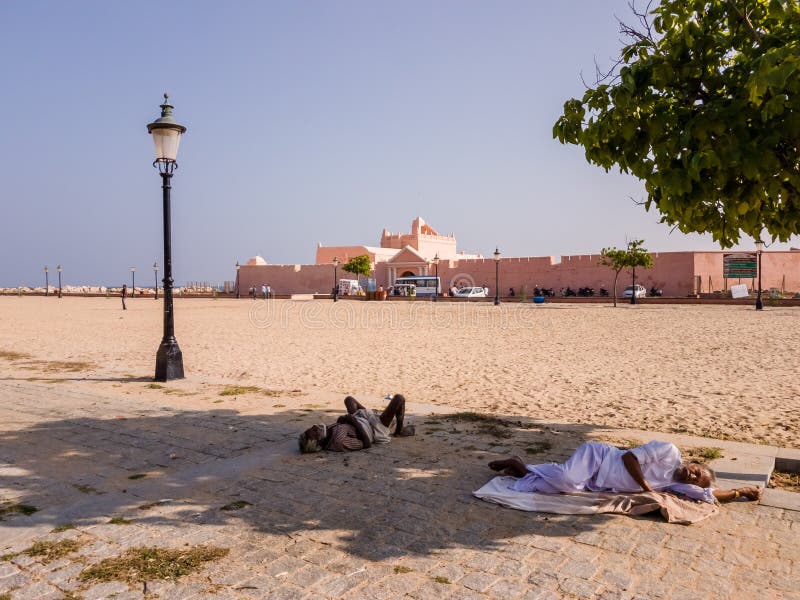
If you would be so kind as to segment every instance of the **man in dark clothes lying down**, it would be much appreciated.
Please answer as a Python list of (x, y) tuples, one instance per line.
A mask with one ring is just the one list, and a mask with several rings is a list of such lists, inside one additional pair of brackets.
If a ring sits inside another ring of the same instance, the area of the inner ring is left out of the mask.
[(343, 400), (348, 414), (339, 417), (336, 423), (329, 425), (320, 424), (313, 426), (302, 433), (298, 439), (301, 453), (311, 453), (323, 450), (338, 451), (354, 451), (369, 448), (374, 443), (388, 443), (390, 439), (391, 425), (394, 420), (394, 436), (410, 436), (415, 434), (413, 426), (404, 427), (405, 399), (401, 394), (395, 394), (388, 405), (380, 415), (360, 404), (355, 398), (348, 396)]

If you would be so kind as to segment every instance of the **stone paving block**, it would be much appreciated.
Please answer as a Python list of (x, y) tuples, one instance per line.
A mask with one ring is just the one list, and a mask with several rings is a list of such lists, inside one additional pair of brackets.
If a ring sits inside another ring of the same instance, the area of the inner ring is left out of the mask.
[(523, 579), (504, 578), (495, 582), (486, 592), (488, 597), (502, 599), (515, 599), (520, 598), (526, 594), (530, 589), (530, 585)]
[(601, 587), (599, 583), (585, 579), (574, 577), (563, 577), (559, 574), (558, 581), (558, 585), (560, 591), (578, 598), (592, 598), (597, 595)]
[[(84, 600), (103, 600), (115, 595), (125, 593), (129, 591), (129, 586), (121, 582), (106, 582), (104, 583), (100, 583), (80, 592), (80, 594)], [(142, 596), (140, 592), (138, 596)]]
[(473, 571), (458, 580), (458, 584), (474, 591), (483, 593), (496, 582), (498, 581), (498, 576), (478, 571)]
[(566, 562), (559, 568), (558, 573), (559, 578), (564, 577), (570, 578), (591, 579), (598, 572), (598, 565), (595, 563), (590, 561), (577, 559), (578, 560), (569, 560)]
[(527, 581), (533, 588), (545, 590), (557, 590), (559, 586), (558, 578), (554, 571), (542, 570), (534, 570), (527, 579)]
[(673, 536), (665, 542), (665, 546), (668, 548), (679, 551), (685, 555), (696, 556), (704, 552), (705, 546), (702, 542), (682, 537)]
[(31, 583), (31, 576), (27, 573), (21, 571), (2, 578), (0, 578), (0, 593), (5, 593), (17, 588), (25, 587)]
[(349, 575), (335, 575), (319, 582), (314, 585), (313, 590), (323, 595), (334, 598), (338, 598), (350, 591), (360, 586), (368, 580), (368, 576), (366, 572), (360, 572)]
[(289, 585), (284, 585), (276, 589), (270, 591), (264, 598), (270, 600), (299, 600), (307, 596), (307, 592), (300, 588)]
[(78, 575), (86, 568), (85, 564), (72, 562), (67, 564), (61, 569), (47, 573), (44, 577), (50, 583), (57, 586), (62, 589), (72, 590), (78, 587), (82, 584), (78, 579)]
[(11, 600), (56, 600), (62, 598), (63, 593), (55, 587), (45, 582), (33, 582), (11, 591)]
[(308, 564), (304, 561), (295, 557), (288, 555), (284, 555), (271, 562), (262, 564), (259, 571), (276, 578), (280, 575), (291, 576), (297, 571)]
[[(418, 589), (408, 594), (408, 597), (418, 600), (444, 600), (450, 598), (457, 598), (460, 596), (454, 596), (455, 592), (452, 585), (433, 582), (427, 582)], [(359, 597), (358, 599), (354, 597), (353, 600), (361, 600)]]

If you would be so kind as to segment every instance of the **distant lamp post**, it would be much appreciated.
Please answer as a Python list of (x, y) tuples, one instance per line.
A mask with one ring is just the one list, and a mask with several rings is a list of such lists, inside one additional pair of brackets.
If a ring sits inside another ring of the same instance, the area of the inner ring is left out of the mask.
[(173, 106), (169, 104), (168, 95), (164, 93), (164, 102), (161, 106), (161, 117), (147, 125), (148, 132), (152, 134), (156, 157), (153, 166), (158, 169), (162, 179), (164, 261), (163, 296), (164, 318), (163, 337), (158, 350), (156, 360), (155, 380), (160, 381), (183, 378), (184, 374), (182, 354), (174, 334), (174, 322), (172, 289), (173, 285), (171, 247), (171, 207), (170, 202), (171, 180), (174, 171), (178, 166), (176, 161), (181, 135), (186, 131), (186, 127), (177, 123), (172, 116)]
[(157, 262), (154, 262), (153, 267), (154, 273), (155, 287), (155, 291), (154, 300), (158, 301), (158, 266)]
[(60, 264), (58, 266), (57, 264), (58, 282), (58, 288), (59, 286), (58, 294), (58, 298), (62, 298), (62, 285), (61, 278), (62, 268)]
[(636, 300), (637, 296), (636, 292), (635, 275), (635, 266), (633, 266), (632, 269), (632, 287), (631, 304), (636, 304), (637, 302)]
[(334, 281), (333, 300), (334, 302), (338, 301), (338, 276), (337, 272), (339, 263), (338, 257), (334, 257), (332, 262), (334, 266)]
[(436, 278), (435, 285), (434, 302), (438, 301), (439, 291), (440, 293), (439, 274), (439, 266), (440, 258), (438, 252), (437, 252), (432, 261), (435, 267), (435, 274)]
[(755, 242), (757, 253), (758, 282), (756, 305), (755, 303), (755, 310), (763, 310), (762, 295), (762, 279), (761, 275), (762, 269), (762, 255), (764, 248), (764, 242), (760, 239)]
[(135, 297), (135, 289), (136, 291), (135, 284), (135, 275), (136, 267), (132, 266), (131, 268), (132, 278), (132, 289), (131, 298)]
[(499, 266), (501, 254), (497, 247), (494, 253), (494, 258), (496, 269), (495, 293), (494, 304), (496, 306), (500, 304), (499, 295)]
[(45, 266), (44, 268), (46, 283), (45, 294), (46, 298), (49, 294), (49, 270), (48, 266)]
[(241, 266), (237, 261), (235, 265), (236, 271), (235, 292), (237, 300), (238, 299), (240, 298), (239, 275), (239, 273)]

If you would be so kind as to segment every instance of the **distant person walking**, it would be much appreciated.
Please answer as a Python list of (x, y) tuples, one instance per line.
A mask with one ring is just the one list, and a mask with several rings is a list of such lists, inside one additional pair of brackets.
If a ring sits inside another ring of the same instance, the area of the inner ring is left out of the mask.
[(122, 306), (123, 310), (126, 310), (126, 302), (125, 302), (127, 295), (127, 285), (123, 284), (121, 291), (121, 296)]
[(262, 295), (265, 300), (267, 299), (267, 287), (264, 283), (261, 288)]

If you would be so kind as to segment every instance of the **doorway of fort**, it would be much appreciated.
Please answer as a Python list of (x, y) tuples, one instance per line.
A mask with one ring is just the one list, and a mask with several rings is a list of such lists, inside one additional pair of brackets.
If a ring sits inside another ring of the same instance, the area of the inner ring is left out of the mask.
[(402, 273), (401, 277), (412, 277), (416, 275), (416, 274), (411, 271), (406, 271)]

